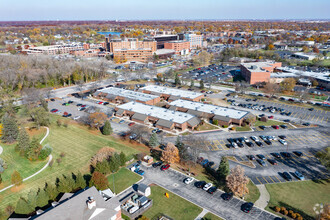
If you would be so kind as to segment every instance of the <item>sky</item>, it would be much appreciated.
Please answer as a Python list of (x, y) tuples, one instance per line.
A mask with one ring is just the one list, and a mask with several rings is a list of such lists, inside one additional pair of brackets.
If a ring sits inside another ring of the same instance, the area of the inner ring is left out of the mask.
[(0, 0), (0, 21), (49, 20), (176, 20), (194, 20), (213, 19), (217, 20), (254, 19), (330, 19), (330, 0)]

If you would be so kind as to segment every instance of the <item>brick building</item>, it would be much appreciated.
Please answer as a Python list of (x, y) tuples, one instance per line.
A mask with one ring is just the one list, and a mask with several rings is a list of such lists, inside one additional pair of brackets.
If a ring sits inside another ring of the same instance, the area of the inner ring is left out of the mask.
[(188, 41), (169, 41), (164, 43), (164, 49), (170, 49), (175, 51), (175, 54), (180, 55), (185, 55), (189, 53), (190, 47), (190, 42)]
[(270, 76), (274, 69), (282, 66), (282, 62), (252, 62), (250, 63), (242, 63), (240, 67), (242, 75), (249, 84), (255, 84), (259, 82), (269, 82), (270, 80)]

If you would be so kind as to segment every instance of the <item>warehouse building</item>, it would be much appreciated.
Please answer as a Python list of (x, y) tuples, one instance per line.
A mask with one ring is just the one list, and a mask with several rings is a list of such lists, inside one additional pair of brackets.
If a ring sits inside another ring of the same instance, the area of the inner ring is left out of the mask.
[(249, 112), (219, 106), (197, 102), (188, 101), (180, 99), (169, 103), (169, 109), (172, 110), (179, 111), (190, 114), (198, 116), (200, 118), (211, 120), (218, 120), (218, 124), (222, 126), (228, 126), (232, 124), (241, 126), (245, 118), (249, 116)]
[(108, 87), (110, 88), (106, 88), (99, 90), (97, 90), (93, 95), (94, 97), (111, 102), (117, 104), (121, 104), (133, 101), (139, 102), (144, 104), (153, 105), (159, 102), (160, 101), (160, 97), (155, 95), (152, 95), (140, 92), (137, 92), (120, 88), (112, 87)]
[(149, 85), (145, 87), (144, 87), (139, 90), (140, 91), (144, 93), (160, 96), (162, 99), (170, 102), (175, 100), (182, 99), (193, 101), (199, 101), (205, 96), (201, 93), (190, 91), (177, 89), (165, 87), (154, 85)]
[(200, 120), (196, 116), (189, 114), (181, 112), (171, 110), (164, 108), (153, 106), (147, 105), (137, 102), (128, 102), (115, 108), (115, 115), (119, 117), (129, 117), (130, 120), (140, 123), (143, 123), (148, 125), (152, 125), (160, 129), (170, 131), (174, 130), (183, 131), (188, 129), (193, 130), (198, 124), (199, 126)]

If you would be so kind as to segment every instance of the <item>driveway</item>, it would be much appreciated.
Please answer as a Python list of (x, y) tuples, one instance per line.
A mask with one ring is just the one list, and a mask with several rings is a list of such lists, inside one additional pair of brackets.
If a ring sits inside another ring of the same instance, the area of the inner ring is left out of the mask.
[(145, 171), (143, 183), (148, 185), (152, 183), (156, 184), (172, 192), (197, 205), (212, 212), (221, 217), (228, 220), (239, 220), (258, 219), (262, 220), (267, 219), (274, 219), (276, 216), (273, 214), (261, 209), (255, 206), (250, 213), (245, 213), (241, 211), (241, 207), (245, 202), (242, 200), (235, 198), (229, 201), (225, 201), (220, 197), (223, 192), (219, 190), (212, 195), (201, 189), (196, 188), (194, 185), (195, 181), (188, 185), (184, 184), (183, 181), (186, 177), (185, 175), (179, 172), (175, 171), (171, 169), (165, 171), (161, 171), (159, 167), (158, 168), (148, 167), (142, 167)]

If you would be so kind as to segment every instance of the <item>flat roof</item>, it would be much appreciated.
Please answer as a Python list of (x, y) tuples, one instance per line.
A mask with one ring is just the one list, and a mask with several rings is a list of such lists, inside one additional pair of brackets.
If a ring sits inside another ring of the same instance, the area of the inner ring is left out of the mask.
[(280, 67), (279, 70), (286, 71), (283, 73), (278, 73), (278, 75), (281, 74), (285, 75), (287, 74), (291, 74), (293, 78), (294, 77), (310, 77), (321, 80), (325, 81), (330, 82), (330, 76), (329, 78), (330, 72), (328, 71), (320, 72), (306, 71), (298, 70), (288, 67)]
[(147, 105), (137, 102), (129, 102), (122, 105), (118, 106), (119, 109), (122, 109), (149, 116), (174, 122), (180, 124), (184, 123), (189, 120), (195, 117), (193, 115), (177, 111), (170, 110), (168, 109), (155, 106)]
[(112, 87), (108, 87), (110, 88), (106, 88), (98, 90), (97, 91), (104, 93), (110, 94), (112, 95), (124, 97), (132, 100), (147, 101), (152, 100), (157, 98), (159, 96), (147, 94), (141, 92), (137, 92), (120, 88)]
[(264, 67), (269, 67), (273, 66), (270, 64), (274, 64), (276, 62), (251, 62), (249, 63), (241, 63), (241, 65), (245, 67), (247, 69), (253, 72), (269, 72), (265, 70)]
[(165, 87), (154, 85), (147, 85), (149, 86), (142, 87), (141, 90), (145, 90), (162, 94), (172, 95), (174, 96), (186, 98), (193, 99), (203, 95), (204, 94), (196, 92), (190, 91), (177, 89)]
[(250, 113), (246, 111), (245, 111), (228, 108), (209, 104), (205, 104), (203, 103), (184, 100), (179, 99), (174, 101), (170, 103), (169, 104), (173, 106), (180, 107), (197, 111), (202, 112), (210, 113), (216, 115), (223, 116), (235, 119), (240, 119)]

